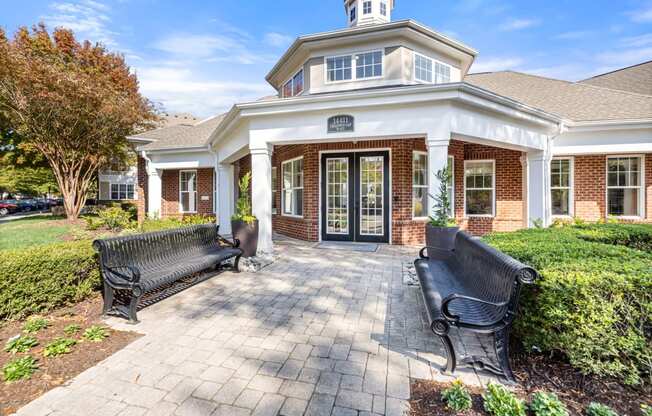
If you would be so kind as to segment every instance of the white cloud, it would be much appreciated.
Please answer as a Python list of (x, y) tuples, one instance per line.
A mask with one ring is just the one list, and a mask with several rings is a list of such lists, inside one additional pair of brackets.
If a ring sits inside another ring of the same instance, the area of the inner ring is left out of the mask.
[(652, 45), (652, 32), (647, 34), (639, 35), (638, 36), (626, 37), (621, 39), (621, 43), (626, 47), (638, 48)]
[(554, 39), (565, 40), (577, 40), (586, 38), (591, 36), (595, 32), (591, 31), (569, 31), (571, 32), (566, 32), (558, 34), (554, 36)]
[(138, 68), (136, 71), (143, 94), (153, 101), (162, 104), (165, 110), (173, 112), (189, 112), (201, 117), (210, 116), (226, 111), (236, 102), (252, 101), (266, 95), (274, 94), (273, 88), (264, 83), (253, 83), (211, 80), (203, 78), (196, 72), (187, 68), (164, 66)]
[(475, 73), (482, 72), (490, 72), (501, 71), (511, 69), (515, 69), (523, 64), (523, 60), (521, 58), (513, 57), (493, 57), (484, 59), (480, 58), (473, 64), (471, 68), (471, 72)]
[(632, 21), (636, 23), (652, 23), (652, 4), (646, 8), (640, 9), (633, 11), (627, 13)]
[(232, 36), (224, 34), (190, 34), (179, 33), (167, 36), (154, 43), (155, 48), (168, 54), (172, 60), (176, 60), (188, 62), (190, 60), (202, 60), (209, 63), (222, 62), (228, 62), (248, 65), (260, 63), (268, 63), (273, 61), (274, 57), (268, 54), (255, 52), (248, 45), (248, 40), (236, 36)]
[(608, 51), (598, 54), (596, 58), (597, 61), (604, 64), (609, 68), (616, 69), (648, 61), (652, 55), (652, 47), (642, 47), (644, 48)]
[(269, 32), (264, 35), (264, 42), (269, 45), (275, 47), (279, 48), (288, 46), (294, 39), (292, 36), (286, 35), (279, 33), (273, 32)]
[(42, 20), (51, 27), (64, 27), (74, 31), (78, 38), (86, 38), (95, 42), (100, 42), (108, 46), (113, 47), (117, 45), (114, 37), (118, 34), (111, 30), (111, 19), (108, 14), (110, 11), (110, 7), (103, 3), (93, 0), (80, 0), (82, 1), (56, 2), (50, 4), (51, 14), (41, 16)]
[(506, 21), (499, 26), (499, 30), (504, 31), (513, 31), (525, 29), (531, 27), (539, 26), (540, 22), (538, 19), (531, 19), (519, 18), (517, 19), (510, 19)]

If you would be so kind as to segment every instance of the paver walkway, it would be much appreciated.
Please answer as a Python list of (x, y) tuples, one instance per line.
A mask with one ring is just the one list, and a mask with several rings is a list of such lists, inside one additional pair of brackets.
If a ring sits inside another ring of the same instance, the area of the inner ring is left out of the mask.
[[(428, 329), (418, 287), (405, 286), (402, 281), (402, 262), (415, 258), (416, 249), (382, 246), (376, 254), (316, 249), (305, 243), (283, 241), (278, 244), (279, 260), (257, 273), (224, 273), (139, 312), (140, 325), (132, 326), (113, 318), (108, 321), (114, 328), (141, 331), (144, 336), (94, 367), (81, 374), (65, 386), (53, 390), (20, 410), (17, 415), (83, 416), (170, 415), (188, 416), (229, 415), (401, 415), (408, 409), (410, 378), (451, 380), (439, 370), (445, 362), (440, 342)], [(479, 384), (487, 380), (472, 369), (460, 369), (456, 375), (468, 383)]]

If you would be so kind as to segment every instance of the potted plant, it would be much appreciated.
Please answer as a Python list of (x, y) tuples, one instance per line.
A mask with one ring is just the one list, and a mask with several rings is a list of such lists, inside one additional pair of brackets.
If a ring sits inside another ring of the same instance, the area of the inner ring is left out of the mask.
[(239, 182), (239, 197), (237, 201), (235, 213), (231, 218), (232, 233), (234, 238), (240, 241), (240, 247), (243, 251), (243, 257), (251, 257), (255, 256), (257, 251), (258, 233), (259, 227), (257, 218), (252, 213), (252, 209), (249, 191), (249, 187), (251, 179), (251, 172), (249, 172), (241, 178)]
[(429, 217), (429, 222), (426, 226), (426, 245), (435, 249), (428, 249), (428, 256), (435, 259), (444, 257), (453, 250), (454, 246), (455, 237), (459, 229), (454, 219), (450, 214), (450, 200), (448, 192), (448, 184), (451, 179), (451, 172), (447, 166), (437, 172), (436, 176), (439, 181), (439, 189), (436, 195), (431, 195), (435, 201), (434, 207), (434, 215)]

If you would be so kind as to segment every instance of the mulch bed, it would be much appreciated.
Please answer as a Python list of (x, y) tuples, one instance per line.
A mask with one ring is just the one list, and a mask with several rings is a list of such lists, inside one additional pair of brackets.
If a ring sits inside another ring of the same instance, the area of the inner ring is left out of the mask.
[[(584, 415), (586, 407), (594, 400), (613, 408), (620, 416), (641, 416), (640, 403), (652, 404), (652, 387), (635, 388), (622, 385), (612, 380), (607, 380), (589, 376), (584, 376), (568, 364), (557, 357), (553, 357), (521, 354), (512, 359), (513, 369), (519, 385), (514, 392), (520, 397), (527, 400), (536, 391), (554, 392), (566, 405), (572, 415)], [(418, 380), (412, 382), (411, 416), (453, 415), (454, 413), (446, 409), (440, 394), (450, 384)], [(473, 409), (465, 413), (466, 416), (487, 415), (483, 408), (481, 395), (484, 390), (469, 387), (473, 400)]]
[[(8, 322), (0, 323), (0, 368), (15, 358), (31, 355), (38, 360), (39, 369), (35, 372), (29, 380), (23, 380), (8, 384), (0, 380), (0, 415), (8, 415), (48, 391), (63, 384), (85, 370), (93, 366), (106, 358), (141, 336), (137, 333), (109, 330), (110, 335), (102, 341), (96, 343), (79, 341), (84, 330), (91, 325), (103, 325), (100, 319), (102, 302), (100, 295), (79, 303), (42, 316), (49, 320), (50, 326), (34, 334), (28, 334), (38, 339), (39, 344), (27, 353), (18, 353), (14, 355), (4, 352), (4, 346), (8, 339), (20, 333), (25, 321)], [(69, 337), (64, 334), (63, 329), (70, 324), (78, 324), (81, 328), (80, 333), (70, 337), (78, 340), (71, 353), (53, 357), (45, 358), (42, 353), (46, 344), (58, 337)]]

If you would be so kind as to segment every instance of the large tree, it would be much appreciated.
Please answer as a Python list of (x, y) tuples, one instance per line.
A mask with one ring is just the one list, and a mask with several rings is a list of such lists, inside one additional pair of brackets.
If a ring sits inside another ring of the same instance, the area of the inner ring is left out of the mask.
[(101, 44), (79, 43), (70, 30), (56, 28), (51, 35), (41, 23), (30, 30), (21, 27), (11, 40), (0, 28), (0, 112), (8, 125), (20, 138), (23, 153), (34, 151), (42, 155), (52, 170), (63, 198), (66, 214), (69, 219), (76, 219), (85, 203), (87, 192), (99, 168), (127, 159), (129, 147), (126, 137), (150, 126), (157, 118), (152, 104), (139, 93), (137, 77), (129, 71), (122, 55), (109, 52)]

